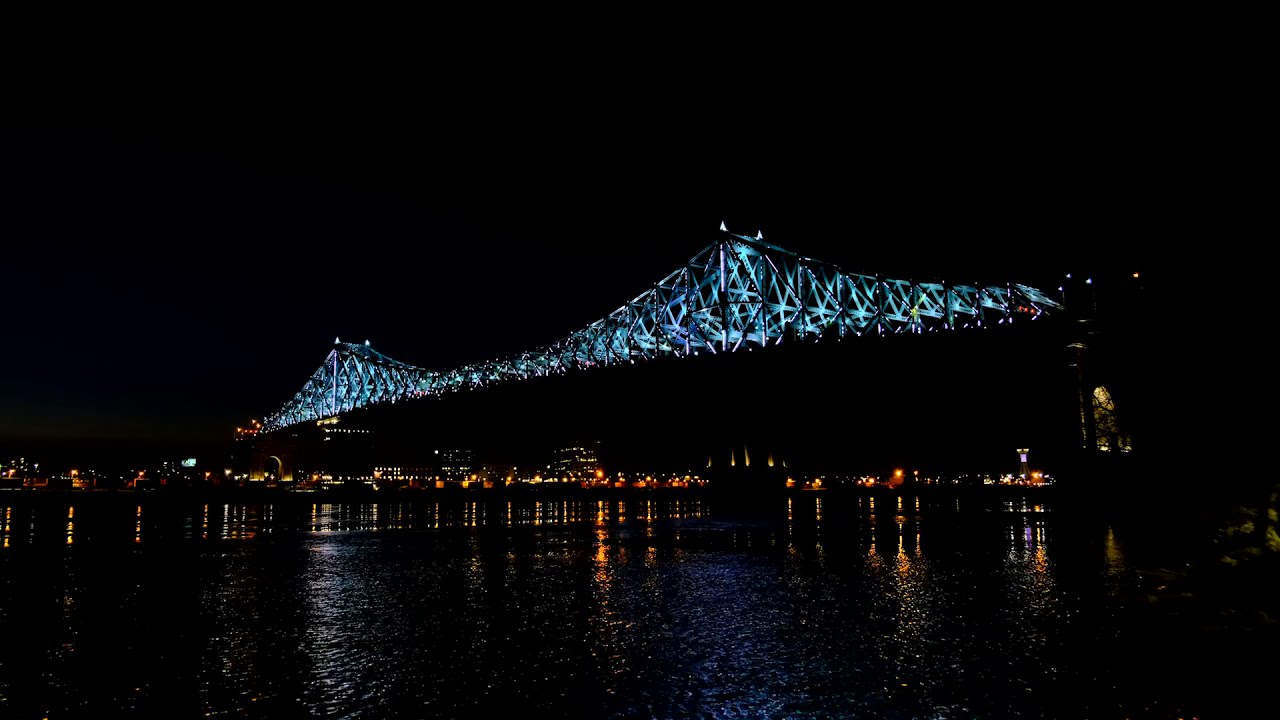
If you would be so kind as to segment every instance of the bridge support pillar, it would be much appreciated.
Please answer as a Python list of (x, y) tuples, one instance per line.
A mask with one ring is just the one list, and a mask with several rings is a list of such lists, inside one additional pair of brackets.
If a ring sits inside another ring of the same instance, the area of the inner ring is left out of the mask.
[(271, 486), (280, 483), (292, 483), (295, 464), (294, 460), (295, 450), (290, 444), (269, 442), (264, 439), (255, 447), (250, 459), (249, 478), (251, 482), (264, 482)]

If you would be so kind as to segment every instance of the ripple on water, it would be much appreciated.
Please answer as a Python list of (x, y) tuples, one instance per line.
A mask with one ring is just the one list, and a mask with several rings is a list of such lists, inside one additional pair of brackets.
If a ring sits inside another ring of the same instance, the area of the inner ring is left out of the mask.
[(1067, 717), (1106, 716), (1159, 693), (1175, 708), (1180, 688), (1136, 679), (1104, 650), (1118, 633), (1117, 589), (1132, 578), (1115, 535), (1077, 546), (1057, 540), (1051, 513), (959, 513), (952, 521), (908, 511), (876, 514), (827, 499), (818, 518), (816, 502), (798, 502), (776, 517), (715, 515), (706, 507), (583, 502), (414, 506), (196, 507), (186, 514), (129, 506), (116, 517), (77, 505), (74, 544), (65, 543), (67, 512), (10, 511), (13, 544), (0, 551), (0, 716), (24, 717), (36, 708), (65, 716), (270, 717), (476, 717), (513, 712), (528, 717), (884, 718)]

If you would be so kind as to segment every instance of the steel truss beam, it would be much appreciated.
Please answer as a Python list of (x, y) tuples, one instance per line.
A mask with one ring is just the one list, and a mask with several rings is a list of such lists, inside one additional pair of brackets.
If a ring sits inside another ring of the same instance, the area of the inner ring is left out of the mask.
[(364, 345), (336, 342), (325, 361), (289, 403), (265, 420), (266, 431), (337, 415), (367, 406), (488, 386), (496, 383), (668, 356), (727, 353), (807, 340), (962, 329), (1034, 319), (1062, 305), (1035, 288), (1014, 284), (985, 286), (921, 283), (846, 272), (832, 264), (797, 255), (754, 238), (726, 233), (727, 237), (703, 249), (686, 264), (605, 317), (545, 347), (505, 358), (445, 371), (431, 371), (394, 360)]

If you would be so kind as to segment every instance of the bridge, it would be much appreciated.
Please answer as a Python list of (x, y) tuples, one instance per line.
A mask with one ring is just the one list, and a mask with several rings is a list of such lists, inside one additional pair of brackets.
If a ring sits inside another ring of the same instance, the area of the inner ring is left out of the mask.
[(871, 334), (930, 333), (1030, 321), (1063, 306), (1038, 289), (1014, 283), (984, 286), (900, 280), (847, 272), (833, 264), (804, 257), (753, 237), (729, 233), (722, 223), (723, 237), (697, 253), (683, 266), (604, 317), (547, 346), (503, 358), (443, 371), (428, 370), (385, 356), (366, 344), (336, 342), (325, 360), (294, 397), (263, 422), (268, 432), (373, 406), (576, 370), (656, 359), (750, 351), (788, 343), (838, 340)]

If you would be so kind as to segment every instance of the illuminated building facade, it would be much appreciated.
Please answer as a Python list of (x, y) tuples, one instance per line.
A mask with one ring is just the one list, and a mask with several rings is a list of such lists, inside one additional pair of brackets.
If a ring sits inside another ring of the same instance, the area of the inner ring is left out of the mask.
[(468, 480), (473, 472), (474, 464), (474, 452), (466, 449), (446, 449), (438, 451), (439, 463), (439, 476), (442, 480), (451, 481), (459, 481)]
[(597, 471), (601, 470), (599, 458), (598, 443), (584, 443), (556, 450), (550, 469), (551, 476), (569, 481), (597, 479)]
[(417, 488), (430, 486), (436, 478), (435, 468), (427, 466), (385, 465), (378, 465), (373, 468), (373, 479), (378, 485), (390, 487), (404, 487)]

